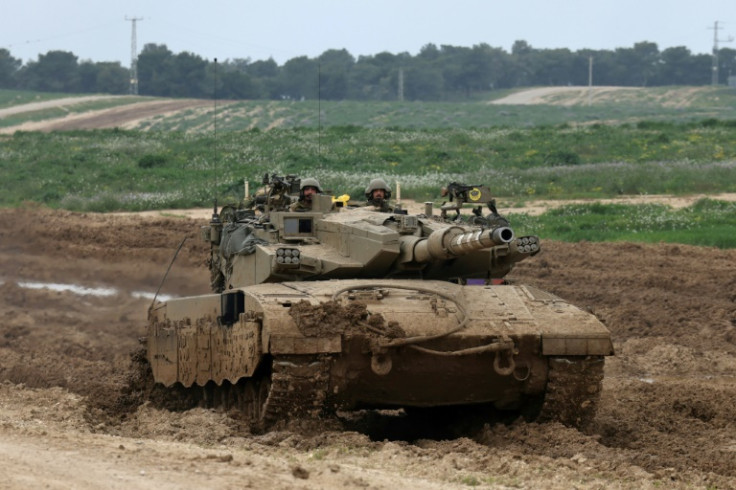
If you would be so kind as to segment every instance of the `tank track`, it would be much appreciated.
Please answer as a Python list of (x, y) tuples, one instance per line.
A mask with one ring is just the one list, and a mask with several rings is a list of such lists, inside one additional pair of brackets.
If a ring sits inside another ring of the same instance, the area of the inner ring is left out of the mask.
[(583, 429), (587, 428), (595, 417), (601, 393), (604, 363), (604, 356), (572, 356), (570, 357), (551, 357), (548, 364), (549, 368), (547, 387), (544, 399), (537, 420), (541, 422), (557, 421), (567, 426)]
[(277, 357), (273, 359), (269, 393), (261, 413), (260, 425), (264, 428), (269, 428), (280, 422), (296, 418), (318, 418), (326, 408), (325, 403), (327, 397), (329, 385), (329, 372), (331, 365), (331, 359), (327, 356), (292, 356), (290, 357)]
[(173, 410), (185, 410), (197, 407), (210, 408), (233, 412), (245, 418), (252, 429), (259, 431), (272, 428), (280, 423), (297, 418), (317, 418), (326, 413), (332, 412), (326, 404), (329, 386), (329, 373), (333, 359), (323, 355), (276, 357), (271, 360), (270, 366), (265, 365), (251, 378), (243, 378), (234, 384), (226, 381), (220, 386), (211, 381), (204, 386), (194, 386), (186, 388), (178, 384), (168, 387), (155, 383), (145, 352), (142, 348), (133, 358), (133, 364), (127, 390), (131, 403), (137, 406), (147, 400), (158, 407)]

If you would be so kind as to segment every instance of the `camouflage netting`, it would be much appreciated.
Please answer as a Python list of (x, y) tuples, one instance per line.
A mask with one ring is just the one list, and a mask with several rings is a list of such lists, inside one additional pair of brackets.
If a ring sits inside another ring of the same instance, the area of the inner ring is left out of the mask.
[(235, 223), (231, 223), (224, 226), (222, 233), (221, 244), (220, 249), (222, 254), (225, 258), (229, 258), (235, 255), (248, 255), (255, 252), (256, 245), (268, 243), (256, 237), (252, 233), (252, 229), (248, 226)]

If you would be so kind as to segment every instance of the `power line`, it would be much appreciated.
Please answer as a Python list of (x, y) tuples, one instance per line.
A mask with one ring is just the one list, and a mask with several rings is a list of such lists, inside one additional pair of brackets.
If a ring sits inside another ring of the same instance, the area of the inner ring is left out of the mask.
[[(28, 39), (20, 41), (16, 41), (0, 46), (0, 48), (5, 48), (10, 51), (15, 48), (19, 48), (28, 47), (34, 45), (41, 44), (60, 39), (76, 37), (93, 32), (102, 30), (109, 31), (109, 29), (114, 23), (112, 21), (72, 31), (62, 32), (41, 37)], [(55, 49), (51, 49), (48, 51), (62, 51), (64, 48), (57, 48)], [(38, 55), (43, 54), (39, 52)]]

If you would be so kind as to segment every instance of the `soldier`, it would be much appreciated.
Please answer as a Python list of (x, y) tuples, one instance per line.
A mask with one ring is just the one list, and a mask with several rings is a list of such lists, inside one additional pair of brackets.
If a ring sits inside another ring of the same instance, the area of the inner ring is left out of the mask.
[(365, 190), (365, 194), (367, 202), (365, 206), (373, 206), (377, 211), (386, 212), (391, 212), (392, 210), (388, 201), (391, 196), (391, 192), (390, 188), (384, 179), (380, 178), (376, 178), (371, 181)]
[(317, 179), (311, 178), (308, 178), (301, 180), (299, 201), (292, 203), (289, 209), (296, 212), (305, 211), (310, 211), (312, 208), (312, 202), (313, 196), (319, 193), (323, 193), (321, 187)]

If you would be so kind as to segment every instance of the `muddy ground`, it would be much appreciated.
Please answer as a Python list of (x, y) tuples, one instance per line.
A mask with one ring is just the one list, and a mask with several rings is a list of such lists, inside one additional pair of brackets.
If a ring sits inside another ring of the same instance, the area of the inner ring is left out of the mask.
[[(171, 413), (135, 398), (126, 388), (131, 369), (130, 356), (144, 332), (146, 308), (152, 299), (141, 294), (155, 292), (179, 242), (188, 237), (161, 291), (172, 296), (207, 293), (206, 249), (197, 239), (200, 221), (184, 217), (94, 215), (32, 208), (0, 211), (0, 476), (0, 488), (328, 488), (470, 488), (736, 488), (736, 252), (676, 245), (600, 244), (543, 242), (543, 253), (516, 268), (511, 278), (546, 289), (597, 314), (612, 331), (617, 355), (607, 361), (601, 407), (589, 434), (554, 423), (538, 424), (519, 420), (493, 424), (460, 436), (434, 438), (420, 431), (410, 436), (391, 426), (356, 430), (331, 424), (296, 424), (268, 434), (254, 434), (236, 417), (203, 408)], [(70, 291), (66, 285), (95, 288), (84, 291)], [(55, 284), (53, 290), (36, 283)]]

